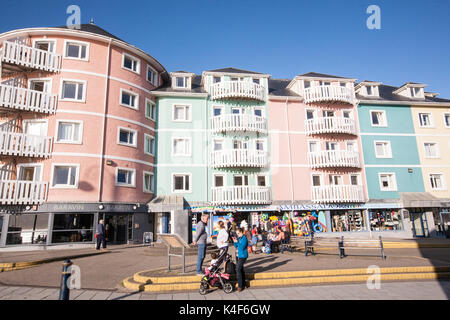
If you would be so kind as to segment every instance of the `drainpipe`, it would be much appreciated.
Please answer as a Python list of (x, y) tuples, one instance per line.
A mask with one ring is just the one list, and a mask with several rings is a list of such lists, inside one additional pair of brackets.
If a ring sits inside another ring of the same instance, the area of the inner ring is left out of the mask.
[(104, 162), (105, 142), (106, 116), (108, 108), (109, 81), (110, 73), (110, 68), (111, 48), (112, 38), (110, 38), (108, 46), (108, 50), (107, 67), (106, 71), (105, 92), (104, 104), (103, 121), (102, 126), (101, 149), (100, 165), (99, 184), (98, 182), (99, 187), (98, 202), (102, 202), (103, 183), (102, 185), (104, 174)]
[(287, 96), (285, 104), (286, 106), (286, 119), (288, 135), (288, 147), (290, 170), (290, 174), (291, 194), (291, 202), (293, 205), (294, 199), (294, 194), (293, 177), (292, 160), (291, 147), (290, 134), (289, 121), (288, 102), (289, 98)]

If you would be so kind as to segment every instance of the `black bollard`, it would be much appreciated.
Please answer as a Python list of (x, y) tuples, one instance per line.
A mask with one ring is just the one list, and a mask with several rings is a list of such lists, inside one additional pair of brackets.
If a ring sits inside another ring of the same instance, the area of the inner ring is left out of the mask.
[(73, 264), (70, 260), (71, 259), (66, 259), (63, 264), (62, 274), (61, 279), (60, 293), (59, 300), (69, 300), (70, 290), (68, 286), (68, 279), (69, 279), (71, 275), (69, 271), (69, 267)]

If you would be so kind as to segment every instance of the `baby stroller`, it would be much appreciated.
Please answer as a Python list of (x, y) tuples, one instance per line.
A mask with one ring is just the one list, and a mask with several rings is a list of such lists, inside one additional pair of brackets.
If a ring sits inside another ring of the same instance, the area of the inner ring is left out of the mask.
[(221, 268), (223, 264), (231, 262), (231, 256), (226, 251), (222, 251), (215, 264), (211, 265), (211, 271), (209, 268), (205, 268), (205, 276), (202, 278), (199, 291), (201, 295), (207, 294), (210, 287), (217, 287), (223, 289), (225, 293), (230, 294), (233, 290), (233, 286), (230, 280), (230, 274), (226, 273), (222, 273)]

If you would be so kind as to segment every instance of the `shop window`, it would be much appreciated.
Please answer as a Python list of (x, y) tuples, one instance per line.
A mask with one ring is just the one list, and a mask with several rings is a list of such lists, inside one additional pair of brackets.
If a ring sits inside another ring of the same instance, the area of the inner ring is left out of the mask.
[(71, 213), (69, 214), (55, 214), (54, 219), (52, 233), (52, 243), (63, 243), (86, 242), (93, 242), (94, 224), (94, 214), (75, 214)]
[(47, 240), (48, 228), (48, 214), (24, 214), (20, 215), (10, 215), (8, 229), (7, 234), (6, 245), (40, 244), (46, 244)]
[(353, 211), (343, 212), (337, 212), (331, 213), (332, 231), (335, 232), (353, 232), (362, 231), (366, 230), (363, 212), (358, 210)]
[(378, 211), (369, 211), (370, 227), (372, 231), (398, 230), (402, 230), (403, 226), (402, 225), (402, 220), (401, 215), (398, 211), (383, 210)]

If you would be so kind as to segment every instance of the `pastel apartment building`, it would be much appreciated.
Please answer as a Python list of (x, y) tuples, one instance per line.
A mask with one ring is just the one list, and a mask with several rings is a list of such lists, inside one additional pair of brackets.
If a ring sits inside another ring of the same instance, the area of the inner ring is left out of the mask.
[(189, 242), (200, 213), (205, 212), (211, 215), (210, 235), (214, 235), (214, 223), (232, 218), (239, 224), (244, 220), (249, 225), (265, 226), (268, 216), (280, 220), (293, 219), (295, 228), (307, 219), (315, 216), (315, 231), (323, 236), (402, 237), (442, 236), (450, 224), (450, 194), (447, 187), (450, 177), (450, 100), (438, 98), (436, 93), (425, 92), (425, 84), (408, 83), (398, 88), (377, 82), (312, 72), (289, 79), (274, 79), (269, 74), (233, 68), (214, 69), (197, 74), (184, 71), (168, 72), (154, 57), (92, 24), (88, 24), (75, 31), (64, 27), (21, 29), (0, 34), (0, 248), (13, 251), (16, 247), (41, 248), (57, 245), (93, 246), (95, 226), (100, 219), (105, 219), (109, 243), (142, 243), (144, 234), (150, 232), (157, 241), (157, 233), (177, 233)]

